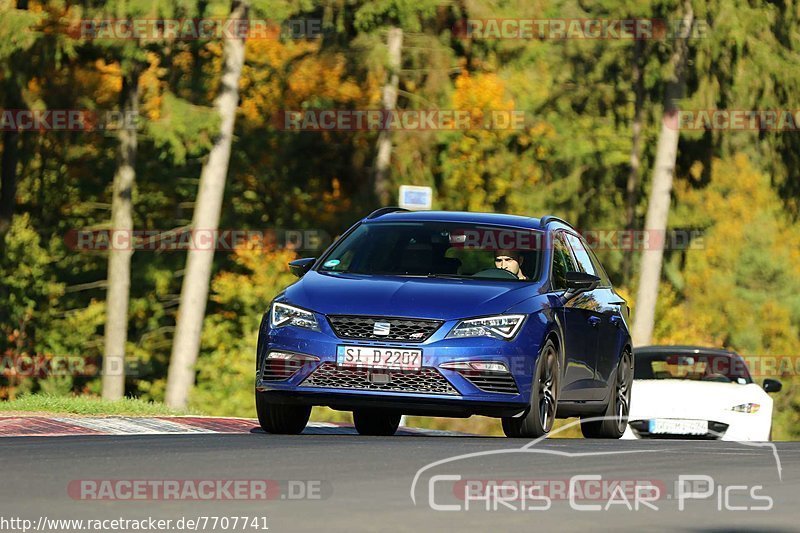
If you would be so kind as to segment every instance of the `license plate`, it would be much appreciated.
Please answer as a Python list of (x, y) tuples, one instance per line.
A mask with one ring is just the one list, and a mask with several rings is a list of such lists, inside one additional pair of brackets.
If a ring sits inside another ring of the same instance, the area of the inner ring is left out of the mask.
[(357, 346), (337, 346), (337, 362), (339, 366), (377, 369), (418, 370), (422, 367), (422, 350)]
[(704, 420), (659, 419), (654, 419), (649, 421), (649, 433), (658, 434), (674, 434), (697, 435), (705, 435), (708, 431), (708, 422)]

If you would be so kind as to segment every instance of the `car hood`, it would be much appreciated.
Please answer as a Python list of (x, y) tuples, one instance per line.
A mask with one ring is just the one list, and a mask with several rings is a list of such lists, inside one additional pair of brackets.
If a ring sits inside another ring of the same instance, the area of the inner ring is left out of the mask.
[(415, 278), (392, 276), (370, 276), (354, 274), (326, 274), (310, 271), (300, 280), (285, 291), (287, 302), (324, 314), (347, 314), (414, 317), (447, 320), (500, 313), (523, 300), (539, 294), (536, 284), (507, 282), (492, 280), (470, 280), (426, 278)]
[(735, 383), (725, 383), (705, 381), (676, 380), (668, 379), (666, 380), (634, 380), (631, 395), (631, 419), (643, 419), (659, 417), (694, 418), (704, 418), (713, 412), (728, 411), (733, 406), (745, 403), (758, 403), (765, 407), (773, 402), (758, 384), (743, 385)]

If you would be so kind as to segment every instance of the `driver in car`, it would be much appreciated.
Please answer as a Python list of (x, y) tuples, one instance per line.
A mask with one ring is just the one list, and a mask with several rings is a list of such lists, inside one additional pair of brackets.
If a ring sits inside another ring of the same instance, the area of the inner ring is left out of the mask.
[(521, 266), (524, 259), (519, 252), (512, 250), (498, 250), (495, 256), (495, 266), (496, 268), (505, 270), (515, 275), (519, 280), (525, 280), (528, 278), (522, 273)]

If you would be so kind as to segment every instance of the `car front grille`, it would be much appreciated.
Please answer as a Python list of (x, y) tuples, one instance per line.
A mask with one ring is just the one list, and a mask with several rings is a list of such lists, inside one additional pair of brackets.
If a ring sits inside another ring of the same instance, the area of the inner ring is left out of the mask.
[[(437, 369), (424, 367), (418, 372), (384, 370), (378, 371), (371, 371), (353, 368), (339, 368), (333, 363), (324, 363), (302, 382), (300, 386), (342, 389), (365, 390), (430, 394), (458, 395), (458, 392)], [(375, 379), (372, 374), (376, 374), (382, 379)]]
[[(442, 321), (420, 319), (343, 315), (334, 315), (327, 317), (336, 335), (344, 339), (371, 340), (397, 341), (417, 343), (426, 341), (443, 323)], [(376, 330), (380, 331), (385, 324), (389, 325), (387, 334), (383, 335), (375, 334)], [(376, 328), (375, 323), (382, 323)]]
[(512, 374), (492, 372), (482, 372), (471, 370), (473, 371), (459, 371), (459, 374), (478, 388), (486, 392), (495, 393), (518, 394), (519, 392)]

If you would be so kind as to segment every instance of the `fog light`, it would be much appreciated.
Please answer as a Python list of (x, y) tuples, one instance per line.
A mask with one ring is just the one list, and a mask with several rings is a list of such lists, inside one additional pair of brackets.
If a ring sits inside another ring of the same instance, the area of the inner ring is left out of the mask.
[(507, 373), (508, 369), (506, 367), (503, 363), (491, 362), (472, 362), (471, 365), (473, 369), (481, 371)]
[(307, 361), (317, 361), (321, 360), (317, 357), (309, 355), (286, 352), (273, 351), (268, 354), (267, 359), (276, 360), (296, 361), (300, 362)]
[(508, 370), (504, 363), (496, 362), (490, 362), (480, 361), (478, 362), (448, 362), (438, 365), (442, 368), (457, 370), (487, 372), (508, 373)]

